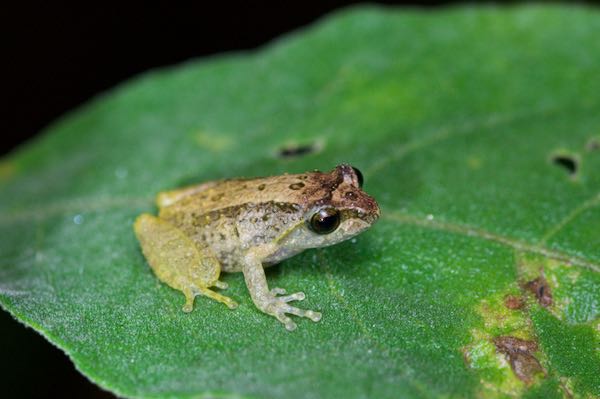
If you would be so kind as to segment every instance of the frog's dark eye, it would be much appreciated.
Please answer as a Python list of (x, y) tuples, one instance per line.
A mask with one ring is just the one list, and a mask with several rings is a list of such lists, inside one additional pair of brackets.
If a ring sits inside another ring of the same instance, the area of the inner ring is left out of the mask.
[(364, 181), (363, 176), (360, 170), (354, 167), (352, 167), (353, 170), (357, 177), (358, 182), (359, 186), (359, 188), (362, 188), (363, 184)]
[(340, 223), (340, 215), (337, 209), (333, 208), (323, 208), (318, 211), (314, 214), (312, 216), (309, 223), (311, 229), (318, 234), (328, 234), (336, 230)]

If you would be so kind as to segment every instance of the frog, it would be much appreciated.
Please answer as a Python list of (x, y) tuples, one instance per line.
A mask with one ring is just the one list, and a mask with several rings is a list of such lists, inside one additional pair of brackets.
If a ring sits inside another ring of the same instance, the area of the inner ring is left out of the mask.
[(237, 302), (217, 291), (227, 289), (229, 285), (220, 279), (221, 273), (242, 273), (251, 298), (257, 309), (276, 318), (291, 332), (297, 326), (290, 316), (296, 316), (318, 322), (322, 317), (321, 313), (292, 306), (291, 302), (305, 300), (304, 292), (287, 293), (282, 287), (269, 288), (264, 269), (277, 264), (307, 249), (327, 247), (349, 239), (368, 229), (379, 219), (380, 211), (378, 203), (363, 190), (363, 176), (360, 170), (348, 164), (341, 164), (328, 172), (317, 171), (253, 178), (240, 178), (217, 180), (158, 193), (156, 200), (158, 215), (143, 213), (134, 220), (134, 231), (148, 264), (160, 281), (185, 294), (185, 303), (182, 310), (187, 313), (192, 312), (196, 296), (205, 296), (234, 309), (238, 306)]

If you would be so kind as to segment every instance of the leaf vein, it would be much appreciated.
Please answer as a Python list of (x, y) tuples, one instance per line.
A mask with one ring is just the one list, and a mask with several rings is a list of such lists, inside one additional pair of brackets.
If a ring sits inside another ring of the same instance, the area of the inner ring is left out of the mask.
[(396, 211), (389, 211), (384, 214), (383, 218), (401, 223), (418, 226), (434, 230), (450, 232), (466, 236), (474, 237), (502, 244), (512, 248), (518, 251), (534, 253), (572, 265), (583, 267), (591, 270), (595, 272), (600, 272), (600, 265), (590, 260), (575, 256), (551, 249), (539, 244), (532, 244), (513, 238), (494, 233), (475, 227), (448, 222), (435, 220), (430, 220), (412, 215)]
[(537, 107), (532, 110), (491, 114), (481, 118), (473, 119), (467, 121), (461, 125), (450, 127), (445, 126), (436, 128), (433, 133), (424, 138), (420, 138), (409, 142), (396, 148), (390, 153), (374, 162), (365, 172), (365, 176), (369, 176), (374, 174), (380, 170), (387, 164), (395, 160), (401, 159), (408, 154), (431, 145), (462, 135), (469, 135), (483, 128), (490, 128), (499, 126), (530, 117), (543, 115), (564, 108), (564, 107), (558, 104), (549, 105), (545, 104)]
[(572, 210), (568, 215), (555, 225), (550, 228), (543, 236), (538, 243), (541, 245), (545, 244), (548, 240), (557, 234), (571, 222), (575, 219), (582, 213), (589, 209), (594, 207), (600, 204), (600, 192), (593, 197), (585, 201), (580, 205)]

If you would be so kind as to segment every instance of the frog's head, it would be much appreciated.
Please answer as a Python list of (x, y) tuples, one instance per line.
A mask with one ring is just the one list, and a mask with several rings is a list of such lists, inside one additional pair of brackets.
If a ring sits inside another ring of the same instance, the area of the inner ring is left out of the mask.
[(312, 172), (308, 186), (312, 188), (307, 194), (307, 201), (304, 208), (303, 222), (294, 227), (283, 239), (281, 243), (289, 249), (314, 248), (332, 245), (348, 239), (360, 233), (370, 227), (379, 218), (380, 210), (376, 201), (362, 190), (363, 178), (359, 170), (347, 164), (343, 164), (338, 166), (329, 173)]

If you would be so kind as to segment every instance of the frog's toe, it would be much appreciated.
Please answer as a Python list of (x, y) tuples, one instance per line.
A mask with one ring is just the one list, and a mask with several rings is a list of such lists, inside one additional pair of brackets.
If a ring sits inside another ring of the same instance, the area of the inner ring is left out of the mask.
[(298, 326), (287, 316), (286, 316), (284, 312), (276, 312), (274, 316), (282, 323), (283, 323), (286, 329), (286, 330), (291, 331), (295, 330)]
[(321, 320), (322, 316), (323, 315), (319, 312), (313, 311), (307, 311), (311, 313), (309, 315), (308, 312), (306, 317), (307, 317), (313, 321), (313, 322), (317, 322)]
[(183, 312), (188, 313), (192, 312), (194, 303), (194, 300), (196, 295), (194, 291), (190, 289), (185, 289), (184, 291), (183, 289), (184, 296), (185, 294), (186, 301), (183, 307), (182, 308)]
[(296, 293), (285, 296), (278, 297), (278, 299), (282, 301), (288, 303), (286, 302), (296, 301), (296, 300), (300, 301), (305, 299), (305, 294), (302, 292), (296, 292)]
[(198, 287), (199, 294), (200, 294), (215, 300), (224, 304), (230, 309), (234, 309), (238, 307), (238, 304), (230, 298), (226, 296), (220, 294), (206, 287)]
[(230, 300), (225, 302), (224, 302), (226, 306), (230, 309), (236, 309), (238, 306), (237, 302), (233, 301), (234, 300)]
[(286, 290), (282, 288), (278, 287), (277, 287), (270, 289), (270, 293), (273, 295), (282, 295), (286, 293)]
[(296, 327), (296, 324), (285, 314), (289, 314), (310, 319), (315, 322), (318, 322), (321, 318), (321, 313), (309, 310), (300, 309), (296, 307), (289, 305), (286, 300), (290, 297), (294, 300), (300, 297), (304, 298), (304, 293), (297, 293), (287, 296), (289, 297), (280, 297), (274, 298), (274, 300), (271, 304), (270, 309), (266, 312), (271, 314), (284, 324), (285, 328), (289, 331), (293, 331)]
[(226, 289), (228, 288), (228, 284), (222, 281), (217, 280), (214, 284), (214, 286), (220, 289)]
[(285, 305), (283, 308), (284, 313), (287, 313), (295, 315), (300, 317), (304, 317), (308, 318), (314, 322), (317, 322), (321, 320), (322, 314), (319, 312), (317, 312), (309, 310), (305, 310), (294, 307), (293, 306)]
[(286, 294), (286, 290), (282, 288), (277, 287), (270, 290), (270, 293), (279, 301), (285, 302), (289, 302), (299, 300), (304, 300), (306, 295), (302, 292), (298, 292), (285, 296), (276, 296), (278, 295), (282, 295)]

